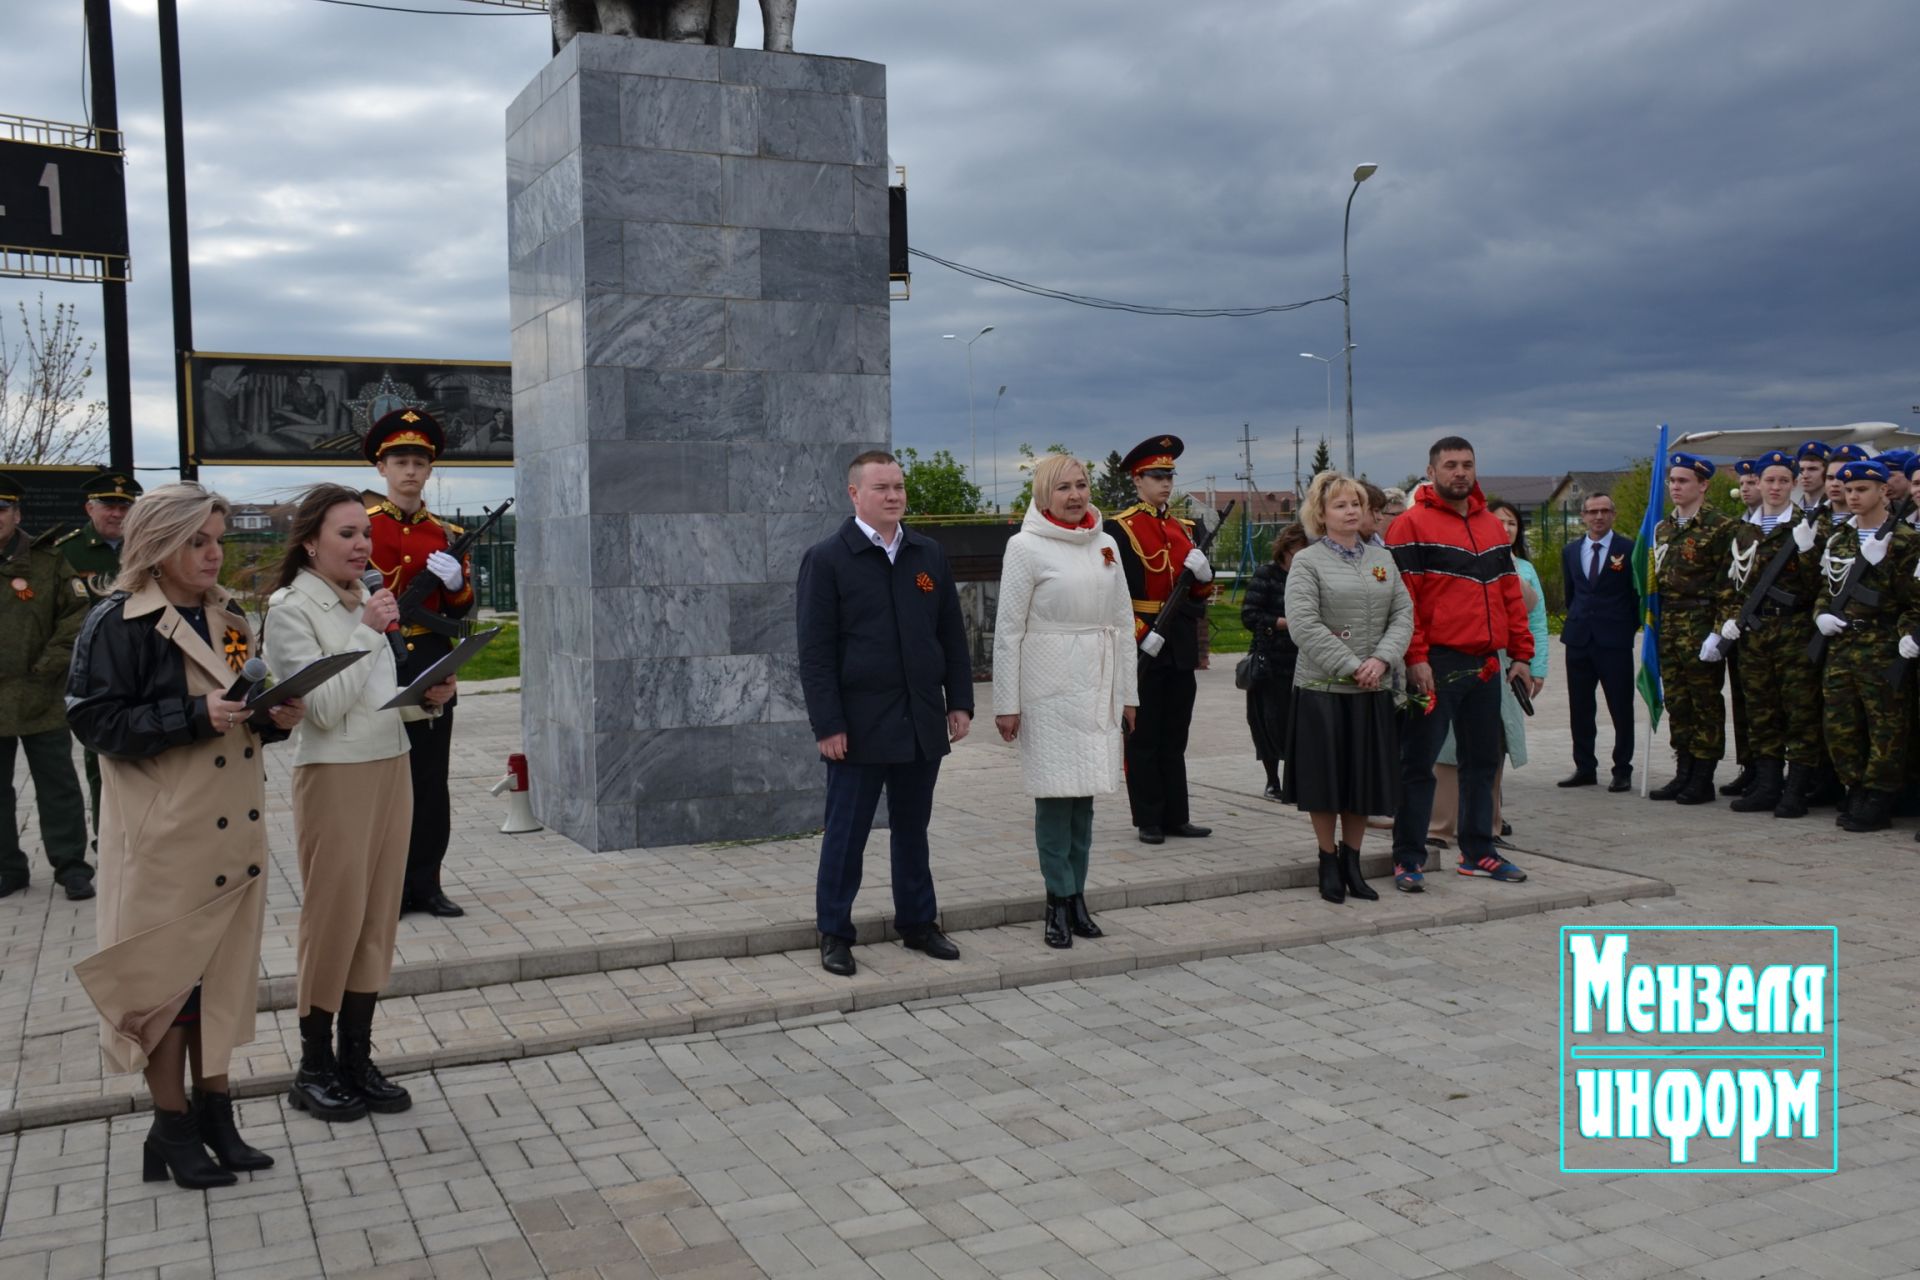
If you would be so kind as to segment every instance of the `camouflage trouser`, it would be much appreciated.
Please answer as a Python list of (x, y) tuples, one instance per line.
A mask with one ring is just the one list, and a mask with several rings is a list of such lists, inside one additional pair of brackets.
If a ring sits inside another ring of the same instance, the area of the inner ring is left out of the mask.
[(1663, 612), (1658, 647), (1662, 682), (1670, 742), (1676, 752), (1684, 752), (1697, 759), (1717, 763), (1725, 754), (1725, 707), (1722, 692), (1726, 664), (1701, 662), (1698, 651), (1715, 622), (1711, 608), (1668, 609)]
[(1859, 623), (1831, 641), (1827, 653), (1823, 686), (1825, 743), (1835, 769), (1843, 784), (1893, 792), (1902, 785), (1905, 755), (1906, 688), (1894, 689), (1886, 683), (1884, 672), (1897, 655), (1897, 635), (1890, 626), (1855, 635)]
[(1821, 750), (1821, 699), (1817, 670), (1805, 653), (1814, 633), (1809, 613), (1800, 612), (1759, 617), (1737, 642), (1740, 658), (1737, 679), (1745, 695), (1749, 745), (1755, 759), (1775, 759), (1812, 767), (1819, 766)]

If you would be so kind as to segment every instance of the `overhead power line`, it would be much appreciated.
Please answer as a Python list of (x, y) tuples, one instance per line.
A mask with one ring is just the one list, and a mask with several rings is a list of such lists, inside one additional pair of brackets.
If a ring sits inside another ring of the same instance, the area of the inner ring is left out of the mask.
[(375, 3), (364, 0), (318, 0), (316, 2), (381, 11), (438, 16), (464, 16), (487, 17), (526, 16), (542, 11), (533, 9), (509, 9), (504, 7), (497, 11), (477, 9), (461, 10), (422, 9)]
[(1249, 307), (1181, 308), (1134, 303), (1102, 298), (1041, 286), (949, 260), (923, 250), (909, 248), (911, 255), (974, 278), (1038, 296), (1090, 307), (1148, 315), (1187, 318), (1240, 318), (1294, 311), (1319, 303), (1338, 300), (1341, 295), (1336, 293), (1297, 302)]

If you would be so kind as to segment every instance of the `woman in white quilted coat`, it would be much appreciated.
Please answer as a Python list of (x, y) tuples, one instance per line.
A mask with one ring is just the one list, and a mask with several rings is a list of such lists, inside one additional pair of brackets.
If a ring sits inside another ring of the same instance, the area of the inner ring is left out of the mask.
[(1051, 453), (1034, 467), (1033, 498), (1021, 529), (1007, 544), (999, 592), (994, 651), (994, 721), (1004, 741), (1019, 741), (1024, 787), (1035, 799), (1035, 839), (1047, 893), (1045, 940), (1050, 947), (1070, 948), (1074, 936), (1101, 937), (1084, 900), (1092, 836), (1093, 796), (1114, 792), (1121, 785), (1122, 725), (1132, 726), (1138, 700), (1132, 605), (1113, 539), (1102, 531), (1101, 514), (1092, 506), (1088, 473), (1079, 459)]

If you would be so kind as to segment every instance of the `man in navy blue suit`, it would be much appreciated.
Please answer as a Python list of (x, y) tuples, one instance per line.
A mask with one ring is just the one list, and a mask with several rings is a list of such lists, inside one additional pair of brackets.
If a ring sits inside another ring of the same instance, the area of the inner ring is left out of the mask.
[(1612, 532), (1617, 511), (1609, 494), (1588, 494), (1581, 510), (1587, 536), (1564, 547), (1562, 566), (1566, 612), (1561, 638), (1565, 648), (1575, 772), (1557, 784), (1563, 788), (1597, 784), (1595, 685), (1602, 688), (1615, 732), (1609, 792), (1624, 792), (1631, 788), (1633, 744), (1633, 639), (1640, 626), (1640, 605), (1632, 565), (1633, 540)]
[(940, 760), (969, 730), (974, 706), (971, 664), (954, 577), (939, 544), (902, 526), (907, 494), (901, 466), (889, 452), (869, 451), (852, 460), (847, 491), (855, 512), (836, 532), (804, 553), (797, 580), (798, 659), (808, 716), (829, 774), (816, 900), (823, 969), (845, 977), (855, 972), (851, 910), (861, 879), (864, 850), (881, 792), (888, 794), (895, 926), (904, 946), (942, 960), (958, 959), (959, 949), (940, 931), (926, 835)]

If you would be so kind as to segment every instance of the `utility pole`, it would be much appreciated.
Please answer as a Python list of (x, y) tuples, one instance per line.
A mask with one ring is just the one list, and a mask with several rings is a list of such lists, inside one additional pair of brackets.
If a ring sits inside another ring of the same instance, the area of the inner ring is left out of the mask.
[(1250, 423), (1243, 423), (1242, 445), (1244, 470), (1240, 477), (1244, 485), (1242, 512), (1242, 550), (1239, 572), (1242, 582), (1252, 568), (1253, 554), (1253, 529), (1256, 488), (1251, 457), (1251, 445), (1258, 439), (1250, 435)]
[(1302, 445), (1302, 431), (1300, 426), (1296, 425), (1294, 436), (1295, 455), (1294, 462), (1294, 471), (1296, 510), (1302, 495), (1301, 490), (1300, 453)]

